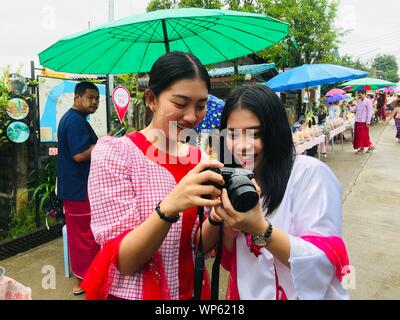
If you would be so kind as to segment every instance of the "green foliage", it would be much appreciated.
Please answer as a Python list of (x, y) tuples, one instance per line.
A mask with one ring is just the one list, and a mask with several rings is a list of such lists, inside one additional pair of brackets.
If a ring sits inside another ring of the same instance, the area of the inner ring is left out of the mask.
[[(55, 190), (56, 168), (55, 158), (49, 158), (40, 166), (39, 173), (39, 184), (34, 188), (29, 189), (28, 191), (31, 195), (30, 199), (25, 207), (24, 207), (17, 212), (13, 207), (10, 215), (11, 219), (9, 225), (8, 230), (4, 237), (11, 239), (27, 233), (36, 229), (36, 198), (39, 199), (39, 220), (42, 222), (47, 221), (47, 213), (51, 208), (62, 212), (62, 208), (58, 202), (54, 208), (56, 200)], [(29, 183), (34, 183), (35, 172), (33, 169), (29, 175)], [(58, 219), (54, 219), (45, 224), (52, 225), (56, 223)]]
[(399, 70), (398, 64), (395, 56), (390, 54), (386, 54), (384, 55), (379, 55), (375, 57), (372, 65), (376, 70), (378, 77), (379, 77), (386, 80), (397, 83), (400, 80), (398, 72)]
[[(34, 188), (29, 189), (28, 191), (33, 193), (30, 202), (35, 203), (37, 197), (40, 200), (39, 205), (39, 210), (43, 211), (45, 205), (51, 198), (55, 196), (55, 188), (56, 172), (56, 168), (55, 159), (49, 157), (50, 161), (39, 169), (39, 185)], [(32, 181), (36, 170), (34, 169), (30, 174)]]
[[(50, 157), (46, 159), (46, 160), (39, 164), (39, 181), (37, 186), (28, 190), (32, 194), (29, 201), (30, 205), (34, 205), (36, 201), (36, 198), (39, 199), (39, 212), (43, 213), (49, 209), (49, 204), (55, 196), (56, 180), (56, 157)], [(35, 170), (32, 170), (29, 175), (29, 184), (35, 183)]]
[(253, 0), (225, 0), (223, 1), (227, 9), (237, 11), (254, 12), (258, 12), (257, 7), (257, 1)]
[(267, 60), (275, 62), (278, 68), (289, 66), (296, 66), (305, 63), (318, 63), (325, 60), (333, 58), (333, 51), (339, 47), (340, 39), (343, 34), (341, 30), (335, 29), (334, 24), (338, 9), (338, 5), (337, 1), (325, 0), (208, 0), (182, 0), (178, 1), (152, 0), (147, 8), (148, 11), (164, 8), (189, 7), (216, 8), (224, 8), (237, 11), (254, 12), (268, 15), (286, 22), (290, 24), (290, 36), (284, 41), (270, 48), (261, 51), (256, 54)]
[(196, 7), (197, 8), (216, 9), (220, 9), (222, 6), (223, 5), (220, 0), (181, 0), (179, 3), (179, 7), (182, 8)]
[(38, 86), (39, 84), (40, 83), (36, 80), (27, 79), (28, 86)]
[(9, 92), (6, 86), (6, 79), (8, 76), (10, 72), (10, 68), (9, 66), (4, 69), (3, 73), (0, 77), (0, 149), (1, 151), (1, 146), (5, 144), (8, 144), (10, 141), (7, 136), (6, 130), (8, 126), (11, 122), (12, 120), (8, 115), (6, 111), (6, 108), (8, 104), (9, 98)]
[(346, 67), (348, 67), (369, 72), (371, 71), (365, 64), (360, 61), (360, 59), (356, 59), (351, 56), (347, 55), (344, 55), (339, 58), (335, 57), (333, 57), (322, 62), (337, 64)]
[(91, 78), (85, 78), (83, 79), (82, 80), (82, 81), (86, 81), (94, 84), (101, 84), (105, 81), (99, 79)]
[(170, 9), (176, 7), (176, 2), (178, 1), (172, 0), (151, 0), (148, 4), (146, 9), (147, 11), (147, 12), (164, 9)]
[[(4, 232), (0, 238), (0, 240), (11, 239), (24, 235), (37, 229), (36, 222), (35, 204), (33, 202), (29, 202), (26, 206), (17, 212), (14, 211), (11, 215), (11, 220), (7, 232)], [(47, 220), (47, 213), (43, 210), (39, 212), (39, 217), (40, 221), (48, 220), (48, 226), (51, 226), (59, 222), (57, 219), (53, 219)]]
[(278, 67), (291, 66), (295, 66), (307, 63), (318, 63), (333, 56), (332, 52), (338, 48), (343, 31), (334, 28), (334, 21), (337, 15), (338, 5), (337, 1), (321, 0), (257, 0), (257, 11), (289, 23), (290, 27), (290, 34), (295, 38), (291, 38), (259, 53), (261, 56), (276, 63)]
[[(36, 229), (35, 214), (35, 207), (34, 203), (28, 203), (25, 207), (18, 212), (14, 211), (11, 215), (11, 219), (8, 230), (5, 237), (11, 239), (28, 233)], [(45, 219), (44, 213), (41, 218)]]
[(147, 7), (147, 12), (164, 9), (183, 8), (194, 7), (198, 8), (213, 9), (220, 9), (224, 8), (237, 11), (256, 12), (256, 7), (257, 1), (251, 0), (151, 0)]

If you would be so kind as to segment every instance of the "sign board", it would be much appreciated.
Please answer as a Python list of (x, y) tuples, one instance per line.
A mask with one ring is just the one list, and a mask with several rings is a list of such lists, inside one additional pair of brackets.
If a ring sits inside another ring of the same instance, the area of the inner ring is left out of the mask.
[[(67, 111), (73, 106), (75, 85), (80, 82), (78, 81), (44, 77), (38, 77), (39, 83), (39, 102), (40, 124), (40, 142), (57, 142), (57, 130), (59, 121), (66, 111)], [(107, 123), (106, 100), (106, 89), (105, 85), (95, 84), (99, 90), (100, 98), (99, 107), (95, 113), (88, 116), (87, 119), (97, 135), (99, 137), (107, 135)]]
[(113, 90), (112, 97), (113, 102), (120, 121), (120, 123), (122, 123), (128, 109), (130, 101), (130, 94), (128, 90), (124, 87), (122, 86), (118, 86)]

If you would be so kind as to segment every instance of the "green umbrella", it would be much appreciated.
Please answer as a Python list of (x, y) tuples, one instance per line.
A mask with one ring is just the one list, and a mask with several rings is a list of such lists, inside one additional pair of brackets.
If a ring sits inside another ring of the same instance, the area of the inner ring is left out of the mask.
[(348, 92), (352, 92), (360, 90), (366, 90), (364, 91), (374, 90), (385, 87), (389, 86), (393, 86), (397, 85), (393, 83), (385, 80), (380, 79), (368, 78), (360, 78), (362, 79), (358, 79), (347, 82), (340, 85), (339, 86)]
[(39, 54), (41, 65), (62, 72), (93, 74), (120, 74), (134, 72), (148, 72), (157, 58), (169, 51), (189, 51), (199, 58), (203, 64), (211, 64), (229, 60), (255, 52), (271, 46), (280, 41), (288, 35), (288, 24), (265, 15), (224, 10), (216, 10), (192, 8), (180, 9), (161, 10), (127, 17), (99, 27), (63, 38)]

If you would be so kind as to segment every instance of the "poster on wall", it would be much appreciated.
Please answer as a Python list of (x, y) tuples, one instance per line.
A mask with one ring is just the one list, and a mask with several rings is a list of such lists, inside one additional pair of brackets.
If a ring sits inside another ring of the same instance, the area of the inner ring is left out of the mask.
[[(76, 85), (79, 81), (61, 79), (45, 77), (39, 77), (39, 101), (40, 123), (40, 138), (41, 142), (57, 142), (57, 130), (59, 121), (66, 111), (67, 111), (73, 106), (74, 96), (74, 90)], [(88, 116), (88, 120), (98, 137), (105, 136), (107, 132), (106, 92), (106, 86), (102, 85), (96, 84), (99, 90), (100, 97), (99, 106), (96, 112)]]

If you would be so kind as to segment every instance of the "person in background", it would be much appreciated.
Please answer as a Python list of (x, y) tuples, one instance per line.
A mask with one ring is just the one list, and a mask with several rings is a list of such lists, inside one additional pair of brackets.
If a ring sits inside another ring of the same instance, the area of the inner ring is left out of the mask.
[(387, 119), (387, 123), (389, 123), (391, 119), (394, 119), (397, 133), (396, 131), (396, 138), (398, 139), (398, 143), (400, 143), (400, 97), (396, 98), (398, 99), (392, 100), (394, 101), (390, 104), (393, 106), (393, 110), (389, 117)]
[(386, 121), (386, 107), (387, 101), (386, 94), (383, 92), (379, 92), (378, 95), (376, 102), (377, 110), (377, 117), (378, 121), (381, 120)]
[(370, 142), (369, 129), (370, 125), (372, 116), (373, 108), (371, 100), (366, 97), (366, 90), (358, 91), (358, 98), (357, 102), (355, 106), (350, 108), (350, 112), (355, 113), (356, 119), (354, 131), (354, 135), (353, 144), (354, 149), (358, 149), (356, 154), (360, 154), (364, 153), (364, 148), (368, 148), (367, 152), (372, 152), (375, 148), (371, 141)]
[(292, 128), (292, 132), (295, 133), (295, 132), (303, 130), (306, 124), (304, 123), (306, 122), (305, 119), (306, 119), (304, 114), (300, 114), (302, 115), (299, 115), (298, 120), (293, 126)]
[(344, 120), (346, 121), (347, 119), (347, 113), (349, 109), (349, 104), (347, 100), (343, 100), (341, 106), (341, 114)]
[(330, 104), (329, 105), (328, 111), (329, 115), (329, 119), (331, 120), (335, 120), (339, 118), (340, 116), (340, 107), (338, 103), (332, 103)]
[(81, 82), (76, 85), (75, 89), (74, 104), (63, 116), (60, 121), (58, 128), (57, 184), (57, 194), (59, 198), (63, 200), (64, 209), (68, 238), (68, 244), (71, 263), (71, 268), (75, 278), (75, 282), (73, 290), (73, 294), (78, 295), (83, 293), (80, 284), (85, 275), (90, 264), (97, 253), (100, 247), (95, 241), (90, 227), (91, 217), (91, 213), (87, 190), (88, 179), (90, 167), (92, 151), (97, 141), (97, 136), (87, 120), (87, 116), (94, 113), (98, 109), (99, 103), (99, 90), (93, 83), (87, 82)]

